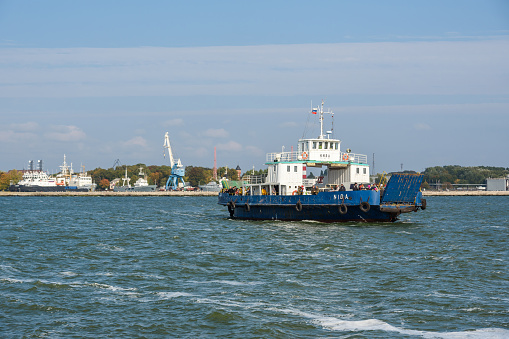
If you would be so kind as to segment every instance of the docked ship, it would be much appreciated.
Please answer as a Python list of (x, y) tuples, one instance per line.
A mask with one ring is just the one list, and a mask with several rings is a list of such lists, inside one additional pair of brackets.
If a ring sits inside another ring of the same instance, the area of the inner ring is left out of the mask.
[[(376, 185), (370, 183), (369, 167), (366, 155), (352, 153), (350, 149), (342, 152), (340, 140), (331, 138), (331, 130), (324, 134), (323, 126), (324, 114), (334, 114), (329, 110), (325, 112), (323, 100), (321, 105), (310, 112), (319, 116), (320, 126), (320, 135), (316, 138), (298, 140), (297, 151), (268, 153), (266, 159), (269, 173), (265, 176), (250, 176), (241, 182), (249, 182), (239, 187), (233, 187), (218, 194), (218, 204), (226, 206), (231, 218), (238, 219), (267, 220), (309, 220), (325, 222), (345, 222), (349, 221), (372, 222), (395, 222), (401, 213), (406, 213), (426, 208), (426, 201), (420, 190), (423, 174), (393, 173), (388, 182)], [(326, 175), (320, 181), (307, 179), (307, 168), (325, 168)]]
[(127, 165), (125, 171), (125, 176), (122, 178), (123, 184), (121, 187), (116, 185), (113, 189), (113, 191), (118, 192), (151, 192), (156, 191), (158, 185), (149, 185), (147, 180), (146, 175), (143, 170), (143, 167), (140, 166), (137, 180), (132, 187), (130, 184), (130, 179), (127, 175)]
[(223, 186), (221, 182), (218, 183), (214, 181), (210, 181), (209, 183), (202, 185), (200, 185), (198, 186), (201, 191), (210, 192), (220, 192), (223, 188)]
[(69, 166), (66, 161), (66, 157), (64, 154), (64, 160), (62, 165), (60, 166), (61, 172), (55, 176), (50, 176), (47, 172), (43, 171), (42, 162), (40, 159), (38, 162), (38, 168), (34, 170), (33, 161), (29, 161), (29, 169), (21, 171), (23, 172), (22, 180), (15, 184), (10, 185), (9, 190), (17, 192), (85, 192), (95, 190), (96, 184), (93, 183), (92, 177), (87, 174), (84, 170), (79, 173), (75, 173), (72, 168), (72, 164)]

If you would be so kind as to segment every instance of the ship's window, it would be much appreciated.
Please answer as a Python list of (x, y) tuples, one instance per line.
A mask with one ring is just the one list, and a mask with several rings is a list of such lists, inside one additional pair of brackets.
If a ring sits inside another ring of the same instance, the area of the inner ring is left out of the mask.
[(319, 149), (322, 149), (322, 142), (319, 142)]
[(313, 142), (313, 149), (316, 149), (317, 143), (315, 142)]
[(338, 143), (335, 143), (335, 148), (337, 151), (338, 147)]
[(297, 172), (297, 166), (294, 166), (294, 172)]
[(290, 166), (287, 166), (287, 172), (290, 172)]
[(328, 142), (325, 142), (324, 145), (324, 149), (328, 149)]
[(366, 174), (366, 168), (363, 169), (363, 174)]
[(357, 168), (356, 171), (357, 174), (361, 173), (360, 172), (359, 168)]

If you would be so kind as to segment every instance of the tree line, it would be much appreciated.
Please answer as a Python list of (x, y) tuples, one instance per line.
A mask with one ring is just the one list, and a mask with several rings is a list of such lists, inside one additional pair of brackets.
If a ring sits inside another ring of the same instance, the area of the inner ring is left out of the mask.
[[(470, 167), (464, 167), (456, 165), (451, 165), (447, 166), (438, 166), (426, 168), (424, 172), (423, 187), (429, 187), (429, 184), (441, 183), (444, 187), (451, 184), (485, 184), (487, 178), (495, 178), (506, 177), (509, 173), (509, 168), (484, 166)], [(149, 184), (164, 187), (171, 173), (171, 167), (166, 165), (160, 166), (153, 165), (147, 166), (142, 164), (127, 166), (128, 177), (132, 180), (129, 182), (134, 183), (138, 178), (139, 168), (142, 167), (147, 177)], [(122, 178), (125, 174), (126, 166), (117, 166), (119, 167), (106, 169), (98, 168), (88, 171), (94, 182), (98, 185), (98, 189), (108, 189), (111, 181), (117, 178)], [(194, 166), (187, 166), (185, 169), (185, 175), (184, 180), (194, 187), (211, 182), (213, 174), (213, 169), (204, 167)], [(21, 180), (22, 176), (21, 172), (14, 170), (7, 172), (0, 171), (0, 190), (7, 190), (11, 181), (15, 183)], [(218, 178), (226, 177), (231, 180), (238, 180), (237, 171), (232, 168), (222, 167), (217, 170), (218, 174)], [(247, 171), (250, 174), (259, 175), (268, 173), (266, 168), (265, 170)]]
[(441, 183), (442, 185), (455, 184), (475, 184), (477, 185), (486, 183), (486, 179), (491, 178), (499, 178), (509, 176), (509, 168), (484, 166), (466, 167), (455, 165), (451, 165), (447, 166), (438, 166), (426, 168), (423, 173), (424, 175), (423, 181), (426, 183), (431, 184)]

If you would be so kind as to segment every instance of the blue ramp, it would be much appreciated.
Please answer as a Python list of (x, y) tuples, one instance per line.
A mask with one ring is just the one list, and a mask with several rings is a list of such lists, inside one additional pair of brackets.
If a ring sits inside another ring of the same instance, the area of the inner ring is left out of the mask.
[(384, 193), (380, 203), (385, 204), (413, 204), (420, 189), (421, 184), (423, 179), (423, 175), (421, 174), (393, 173), (384, 191)]

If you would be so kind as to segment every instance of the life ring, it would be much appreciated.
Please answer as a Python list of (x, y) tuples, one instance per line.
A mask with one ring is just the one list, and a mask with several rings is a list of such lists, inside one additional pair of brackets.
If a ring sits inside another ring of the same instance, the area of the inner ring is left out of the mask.
[(298, 194), (298, 191), (296, 190), (295, 189), (292, 193), (292, 195), (294, 195)]
[(303, 152), (301, 155), (304, 160), (308, 159), (308, 155), (307, 152)]
[(346, 205), (343, 203), (339, 205), (338, 209), (339, 213), (343, 215), (347, 213), (348, 209)]
[(369, 202), (361, 202), (359, 206), (359, 207), (361, 211), (366, 213), (367, 212), (370, 210), (370, 206)]
[(250, 212), (250, 206), (247, 201), (245, 205), (244, 208), (245, 206), (245, 211), (248, 212)]
[(302, 211), (302, 202), (301, 204), (300, 199), (296, 204), (296, 205), (295, 207), (298, 212)]
[(344, 161), (348, 161), (349, 159), (349, 155), (346, 153), (344, 153), (342, 157), (343, 162)]

